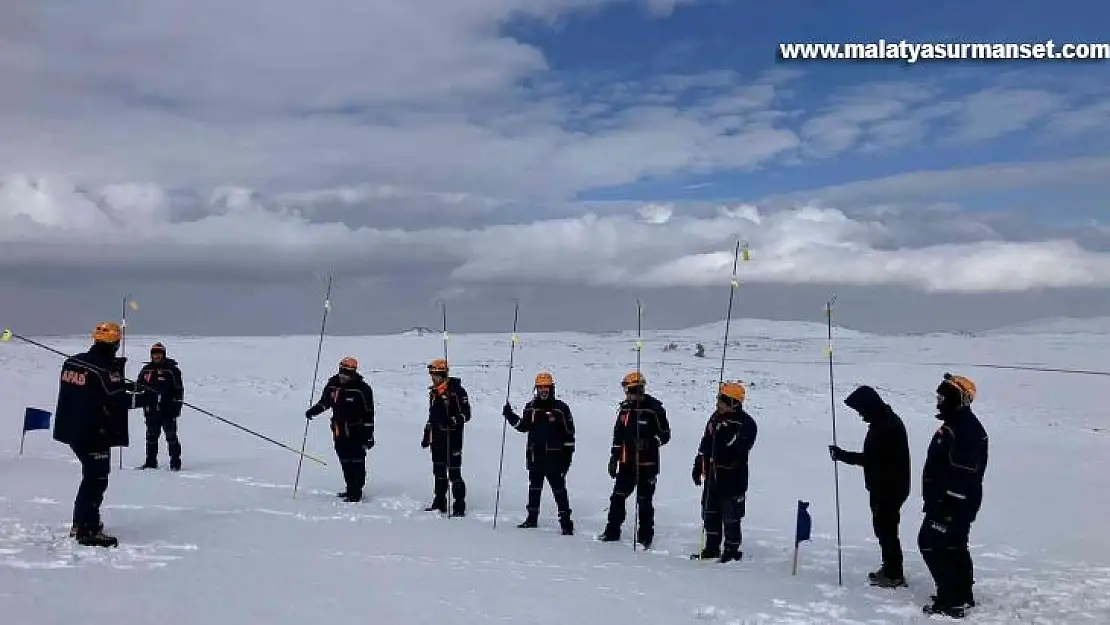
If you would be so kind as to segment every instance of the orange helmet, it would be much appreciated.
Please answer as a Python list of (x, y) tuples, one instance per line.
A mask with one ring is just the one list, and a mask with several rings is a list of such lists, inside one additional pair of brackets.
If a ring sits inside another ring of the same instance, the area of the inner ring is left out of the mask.
[(960, 392), (962, 404), (966, 406), (971, 404), (975, 400), (977, 393), (977, 387), (971, 379), (963, 376), (953, 375), (949, 373), (945, 373), (943, 377), (945, 382), (957, 388)]
[(727, 381), (720, 385), (719, 394), (732, 400), (739, 403), (743, 402), (746, 396), (746, 390), (741, 381)]
[(358, 361), (355, 357), (351, 356), (346, 356), (340, 360), (339, 367), (341, 369), (349, 369), (353, 371), (357, 371), (358, 367)]
[(446, 375), (449, 371), (448, 362), (444, 359), (435, 359), (430, 362), (428, 366), (428, 370), (430, 374), (439, 374)]
[(554, 379), (551, 373), (544, 371), (540, 371), (535, 377), (534, 385), (537, 387), (554, 387)]
[(639, 371), (627, 373), (622, 379), (621, 386), (625, 388), (634, 387), (641, 387), (646, 386), (646, 379)]
[(100, 322), (94, 329), (91, 334), (92, 339), (97, 343), (117, 343), (121, 341), (122, 332), (120, 324), (113, 322)]

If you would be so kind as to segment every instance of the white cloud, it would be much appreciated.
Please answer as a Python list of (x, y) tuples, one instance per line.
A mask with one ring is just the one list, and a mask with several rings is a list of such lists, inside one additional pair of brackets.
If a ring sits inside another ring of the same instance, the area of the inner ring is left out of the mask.
[[(906, 285), (930, 291), (999, 292), (1058, 287), (1110, 287), (1110, 254), (1083, 249), (1072, 241), (1044, 236), (1041, 240), (1018, 242), (997, 240), (989, 229), (981, 234), (992, 239), (909, 247), (889, 245), (911, 229), (919, 236), (921, 221), (852, 217), (838, 210), (805, 206), (770, 213), (749, 205), (722, 207), (715, 217), (684, 217), (670, 206), (644, 205), (638, 213), (553, 219), (471, 228), (428, 227), (412, 231), (349, 227), (334, 223), (311, 223), (298, 213), (266, 205), (247, 189), (222, 189), (210, 199), (216, 207), (203, 219), (184, 223), (167, 221), (160, 192), (115, 193), (123, 204), (96, 206), (85, 192), (57, 184), (15, 179), (0, 187), (0, 265), (10, 272), (39, 267), (64, 268), (74, 276), (139, 268), (146, 274), (217, 273), (224, 277), (257, 274), (268, 278), (337, 268), (371, 277), (392, 272), (430, 270), (435, 265), (459, 285), (512, 281), (537, 281), (587, 285), (708, 286), (728, 281), (733, 246), (738, 237), (750, 245), (754, 258), (743, 266), (742, 280), (794, 284)], [(147, 218), (118, 222), (105, 216), (127, 205), (129, 213), (145, 201), (154, 207), (137, 209)], [(79, 221), (58, 219), (62, 211), (79, 210)], [(956, 214), (956, 218), (974, 222), (973, 216)], [(940, 226), (937, 237), (948, 235)]]
[(959, 126), (955, 132), (955, 139), (965, 141), (991, 139), (1027, 128), (1031, 124), (1044, 118), (1063, 104), (1063, 98), (1049, 91), (1033, 89), (986, 89), (971, 96), (965, 103), (959, 117)]

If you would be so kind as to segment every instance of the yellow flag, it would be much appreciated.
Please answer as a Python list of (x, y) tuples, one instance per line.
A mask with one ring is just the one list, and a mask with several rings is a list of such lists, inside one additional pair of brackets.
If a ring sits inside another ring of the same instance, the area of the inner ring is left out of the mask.
[(823, 349), (823, 355), (827, 358), (831, 356), (833, 352), (832, 348), (829, 346), (825, 346)]
[(134, 311), (137, 311), (139, 308), (137, 301), (133, 300), (130, 300), (128, 304), (129, 308)]
[(511, 343), (515, 345), (520, 343), (520, 339), (518, 335), (514, 332), (511, 336)]
[(742, 251), (742, 258), (745, 262), (750, 260), (750, 252), (749, 247), (745, 245)]
[(9, 328), (4, 330), (0, 335), (0, 342), (6, 342), (10, 341), (13, 335)]

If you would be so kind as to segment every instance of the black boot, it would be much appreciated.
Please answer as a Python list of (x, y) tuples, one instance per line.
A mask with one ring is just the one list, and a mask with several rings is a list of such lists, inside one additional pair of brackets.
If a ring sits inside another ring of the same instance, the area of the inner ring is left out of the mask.
[(721, 556), (719, 549), (707, 548), (703, 548), (700, 552), (694, 553), (690, 555), (690, 559), (695, 560), (710, 560), (719, 559)]
[(182, 466), (180, 457), (175, 457), (170, 459), (170, 469), (175, 472), (180, 471)]
[(538, 527), (538, 512), (530, 510), (529, 509), (526, 519), (516, 527), (524, 529), (529, 528), (534, 528)]
[(158, 469), (158, 463), (156, 459), (147, 458), (145, 462), (141, 465), (136, 468), (142, 470), (149, 469)]
[(603, 542), (615, 542), (620, 540), (621, 536), (621, 532), (620, 528), (614, 528), (610, 526), (606, 526), (605, 530), (597, 536), (597, 540)]
[(75, 538), (78, 543), (84, 546), (90, 546), (110, 548), (118, 546), (118, 538), (105, 534), (101, 524), (97, 529), (91, 530), (83, 530), (79, 529)]
[(343, 501), (350, 503), (354, 503), (361, 502), (362, 498), (362, 493), (357, 491), (353, 492), (349, 491), (344, 494)]
[(436, 499), (427, 507), (423, 510), (430, 512), (433, 511), (437, 511), (445, 514), (447, 511), (447, 506), (445, 500)]
[(885, 588), (890, 588), (907, 587), (908, 585), (904, 577), (900, 575), (896, 576), (889, 575), (882, 570), (869, 574), (869, 583), (874, 586)]
[(559, 520), (562, 535), (569, 536), (574, 535), (574, 525), (572, 520), (570, 517), (570, 512), (569, 510), (564, 513), (560, 513)]
[(719, 559), (719, 563), (727, 563), (731, 561), (742, 561), (743, 554), (737, 547), (725, 547)]

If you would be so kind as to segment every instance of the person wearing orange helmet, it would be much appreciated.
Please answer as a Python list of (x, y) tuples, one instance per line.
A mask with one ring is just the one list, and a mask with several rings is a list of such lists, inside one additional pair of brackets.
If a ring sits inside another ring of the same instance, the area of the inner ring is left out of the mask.
[(447, 513), (447, 492), (449, 483), (451, 491), (451, 517), (465, 516), (466, 506), (466, 485), (461, 473), (464, 427), (471, 418), (471, 408), (468, 395), (459, 378), (450, 376), (448, 362), (443, 359), (435, 359), (428, 364), (428, 371), (432, 381), (429, 390), (429, 414), (421, 444), (422, 448), (430, 448), (434, 482), (433, 502), (424, 510)]
[(977, 386), (967, 377), (946, 373), (937, 388), (937, 418), (942, 421), (930, 443), (923, 471), (922, 493), (924, 518), (918, 536), (918, 546), (936, 586), (932, 604), (923, 607), (923, 613), (963, 618), (967, 609), (975, 605), (973, 593), (973, 564), (968, 545), (970, 529), (981, 507), (983, 492), (983, 480), (989, 457), (989, 436), (970, 406), (977, 397)]
[(184, 391), (181, 371), (176, 360), (167, 357), (165, 345), (158, 341), (150, 349), (151, 360), (141, 368), (138, 378), (148, 399), (144, 411), (146, 430), (146, 459), (139, 469), (157, 469), (158, 446), (160, 435), (164, 430), (167, 444), (171, 470), (179, 471), (181, 467), (181, 444), (178, 436), (177, 419), (180, 415), (184, 398)]
[(553, 376), (549, 372), (543, 371), (536, 375), (534, 382), (534, 397), (524, 407), (520, 416), (514, 413), (511, 404), (506, 403), (503, 409), (503, 416), (514, 429), (527, 434), (526, 455), (526, 465), (529, 475), (529, 483), (526, 519), (517, 527), (522, 528), (537, 528), (542, 491), (546, 480), (550, 486), (558, 511), (559, 522), (563, 535), (573, 535), (574, 529), (566, 484), (566, 476), (571, 464), (575, 446), (575, 428), (570, 408), (566, 403), (555, 397), (555, 384)]
[[(741, 560), (742, 529), (741, 524), (746, 512), (746, 494), (749, 483), (749, 455), (756, 441), (758, 430), (756, 422), (742, 407), (747, 391), (740, 381), (731, 381), (721, 384), (717, 398), (716, 409), (706, 424), (693, 465), (692, 477), (695, 485), (703, 486), (701, 503), (705, 542), (701, 552), (690, 555), (692, 559), (706, 560), (717, 559), (722, 563)], [(723, 526), (724, 550), (720, 550)]]
[(135, 384), (124, 379), (126, 358), (116, 356), (122, 337), (122, 327), (116, 322), (102, 322), (95, 327), (91, 336), (94, 343), (87, 352), (66, 358), (61, 368), (53, 434), (54, 439), (69, 446), (80, 462), (82, 469), (82, 477), (74, 502), (71, 535), (79, 544), (89, 546), (116, 547), (119, 539), (105, 533), (100, 510), (107, 488), (111, 465), (110, 456), (112, 447), (126, 447), (129, 443), (127, 410), (144, 406), (144, 396), (136, 395)]
[(654, 535), (654, 514), (653, 499), (660, 468), (660, 448), (670, 441), (671, 433), (666, 410), (660, 401), (646, 392), (646, 379), (638, 370), (624, 375), (621, 384), (625, 392), (625, 399), (620, 403), (613, 429), (611, 452), (608, 468), (609, 476), (615, 480), (605, 530), (597, 537), (601, 542), (619, 541), (623, 523), (626, 517), (626, 500), (635, 490), (639, 525), (636, 529), (636, 541), (646, 549), (651, 547)]
[(357, 359), (349, 355), (340, 360), (338, 372), (330, 378), (317, 402), (306, 410), (305, 417), (310, 420), (328, 409), (332, 410), (331, 427), (335, 451), (339, 460), (346, 487), (344, 491), (336, 495), (353, 504), (362, 500), (367, 474), (365, 462), (367, 453), (374, 445), (375, 408), (372, 388), (359, 372)]

